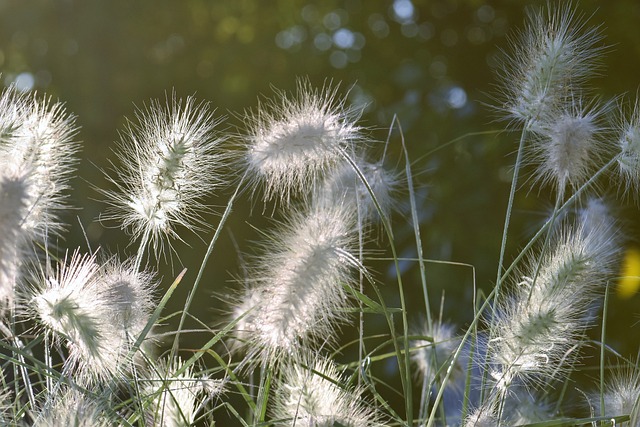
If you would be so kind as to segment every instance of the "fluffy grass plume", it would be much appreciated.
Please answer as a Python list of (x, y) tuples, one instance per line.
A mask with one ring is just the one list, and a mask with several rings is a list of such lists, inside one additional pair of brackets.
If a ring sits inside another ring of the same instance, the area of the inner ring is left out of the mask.
[(589, 179), (601, 164), (601, 160), (606, 152), (601, 140), (602, 124), (601, 126), (602, 109), (596, 106), (584, 107), (582, 99), (572, 99), (568, 105), (556, 112), (553, 116), (541, 121), (532, 149), (531, 162), (536, 166), (538, 179), (543, 182), (552, 184), (561, 196), (565, 193), (567, 185), (576, 190)]
[(311, 365), (307, 367), (297, 364), (290, 365), (285, 368), (281, 379), (276, 389), (272, 415), (274, 425), (284, 427), (298, 425), (321, 427), (331, 427), (337, 425), (347, 427), (380, 427), (384, 425), (375, 411), (368, 407), (362, 396), (363, 390), (358, 388), (352, 389), (344, 388), (336, 366), (329, 360), (318, 359)]
[(105, 192), (111, 208), (105, 218), (119, 222), (122, 228), (130, 231), (133, 241), (141, 239), (140, 251), (150, 244), (157, 258), (163, 253), (165, 243), (170, 239), (181, 239), (176, 231), (179, 227), (190, 229), (202, 224), (201, 213), (207, 209), (203, 203), (203, 198), (221, 183), (220, 167), (223, 156), (219, 146), (222, 140), (213, 129), (220, 123), (209, 110), (209, 103), (197, 103), (193, 97), (188, 97), (184, 100), (176, 98), (175, 94), (166, 100), (166, 105), (153, 101), (147, 109), (138, 113), (138, 124), (130, 123), (117, 154), (122, 163), (115, 178), (110, 179), (117, 185), (117, 191)]
[(264, 200), (277, 199), (287, 203), (292, 196), (311, 189), (326, 172), (340, 165), (345, 153), (351, 154), (355, 144), (364, 140), (361, 127), (355, 122), (359, 117), (359, 112), (347, 106), (345, 98), (339, 98), (338, 87), (328, 85), (320, 89), (314, 89), (307, 80), (299, 80), (296, 95), (289, 95), (284, 92), (276, 92), (276, 99), (268, 101), (246, 117), (250, 129), (245, 137), (246, 152), (244, 160), (247, 171), (254, 187), (264, 185)]
[(637, 365), (627, 362), (622, 366), (608, 372), (604, 390), (597, 392), (592, 392), (589, 396), (589, 403), (593, 416), (630, 416), (630, 422), (620, 424), (623, 426), (636, 427), (640, 426), (640, 370)]
[(517, 284), (511, 297), (503, 300), (497, 308), (495, 325), (491, 332), (492, 338), (489, 342), (489, 353), (492, 360), (490, 375), (493, 380), (492, 392), (502, 403), (513, 386), (522, 385), (529, 387), (546, 384), (568, 368), (577, 353), (576, 349), (582, 341), (582, 334), (591, 323), (590, 310), (592, 305), (603, 292), (606, 281), (610, 279), (617, 265), (620, 248), (617, 243), (616, 230), (606, 221), (601, 221), (595, 228), (588, 214), (582, 214), (583, 221), (561, 227), (550, 248), (538, 257), (532, 257), (528, 269), (522, 276), (522, 281)]
[(155, 364), (151, 373), (152, 378), (143, 380), (143, 392), (146, 397), (151, 398), (151, 402), (148, 406), (146, 412), (146, 426), (178, 427), (191, 425), (196, 421), (198, 414), (202, 412), (206, 403), (213, 397), (222, 391), (222, 382), (210, 379), (205, 376), (196, 377), (193, 372), (193, 367), (186, 367), (181, 359), (177, 358), (170, 362), (162, 360)]
[(618, 162), (618, 172), (620, 180), (620, 185), (624, 192), (637, 201), (640, 201), (639, 193), (640, 187), (640, 109), (637, 99), (631, 111), (625, 111), (625, 108), (620, 108), (623, 113), (626, 113), (627, 117), (623, 117), (617, 127), (619, 136), (617, 142), (619, 153)]
[(65, 366), (73, 373), (76, 381), (88, 383), (119, 379), (131, 369), (132, 346), (146, 325), (153, 307), (152, 299), (154, 284), (149, 274), (136, 272), (133, 268), (133, 262), (118, 264), (114, 259), (101, 266), (96, 260), (96, 255), (82, 255), (77, 251), (68, 259), (62, 260), (55, 273), (42, 278), (33, 288), (26, 302), (26, 315), (37, 320), (40, 325), (53, 334), (56, 341), (64, 343), (68, 350)]
[[(371, 222), (381, 217), (388, 218), (394, 209), (395, 193), (398, 188), (399, 180), (392, 171), (385, 168), (381, 162), (369, 162), (361, 156), (357, 156), (354, 163), (362, 175), (366, 184), (360, 177), (352, 164), (346, 161), (342, 162), (339, 167), (327, 174), (315, 193), (313, 202), (328, 205), (352, 205), (354, 211), (358, 212), (358, 217), (363, 224)], [(373, 196), (378, 205), (374, 201)]]
[(568, 98), (580, 92), (582, 84), (598, 70), (603, 48), (599, 46), (602, 36), (599, 27), (589, 27), (581, 15), (577, 15), (571, 4), (568, 2), (557, 6), (549, 4), (546, 9), (530, 9), (525, 29), (516, 37), (511, 40), (511, 52), (507, 54), (501, 70), (500, 78), (504, 92), (502, 109), (514, 120), (526, 124), (535, 129), (541, 121), (546, 121), (560, 109)]
[(39, 100), (34, 96), (20, 94), (12, 86), (0, 94), (0, 236), (0, 303), (9, 308), (12, 304), (16, 287), (21, 282), (24, 265), (33, 259), (38, 247), (46, 247), (50, 237), (56, 235), (64, 229), (58, 215), (67, 207), (64, 200), (78, 146), (73, 140), (76, 130), (74, 117), (66, 113), (61, 103), (53, 103), (48, 99)]
[(355, 273), (363, 268), (353, 252), (358, 239), (354, 213), (339, 205), (312, 208), (309, 212), (299, 211), (291, 213), (287, 224), (271, 236), (265, 246), (265, 250), (258, 260), (258, 264), (249, 279), (250, 287), (247, 301), (255, 302), (255, 306), (249, 307), (242, 301), (239, 306), (247, 312), (244, 319), (235, 326), (245, 328), (237, 331), (238, 338), (246, 338), (250, 359), (259, 356), (265, 360), (278, 359), (288, 355), (297, 355), (316, 344), (333, 341), (334, 325), (345, 319), (344, 309), (347, 304), (347, 292), (345, 287), (354, 285)]

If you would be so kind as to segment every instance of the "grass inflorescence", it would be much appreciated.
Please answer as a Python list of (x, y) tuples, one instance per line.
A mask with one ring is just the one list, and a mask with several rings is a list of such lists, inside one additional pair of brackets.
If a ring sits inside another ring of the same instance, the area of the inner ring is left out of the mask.
[[(501, 67), (497, 110), (520, 135), (506, 212), (495, 284), (488, 292), (454, 304), (474, 314), (466, 325), (455, 325), (442, 307), (433, 307), (421, 236), (429, 231), (421, 228), (410, 156), (402, 139), (400, 169), (390, 167), (388, 149), (359, 123), (361, 111), (350, 106), (339, 85), (328, 83), (316, 90), (307, 79), (300, 79), (294, 93), (276, 90), (273, 98), (244, 113), (245, 128), (231, 136), (218, 129), (222, 120), (206, 102), (169, 95), (163, 103), (152, 101), (126, 126), (106, 178), (112, 188), (98, 191), (106, 204), (100, 219), (128, 234), (129, 245), (114, 255), (108, 248), (64, 248), (59, 240), (68, 226), (61, 220), (78, 150), (75, 120), (61, 104), (7, 87), (0, 96), (0, 329), (1, 341), (0, 424), (15, 426), (170, 426), (213, 425), (215, 421), (244, 426), (541, 426), (620, 425), (640, 427), (640, 366), (637, 358), (620, 355), (607, 342), (608, 297), (625, 255), (625, 229), (603, 188), (602, 179), (614, 181), (620, 201), (637, 201), (640, 176), (640, 112), (617, 99), (607, 103), (593, 97), (589, 79), (600, 71), (605, 48), (602, 27), (593, 27), (569, 4), (532, 10), (524, 30), (513, 38)], [(190, 307), (195, 298), (212, 293), (203, 274), (238, 199), (245, 197), (272, 217), (270, 230), (260, 230), (252, 248), (241, 248), (243, 273), (226, 290), (218, 318), (197, 318)], [(509, 263), (507, 243), (517, 192), (549, 190), (554, 206), (547, 219)], [(195, 282), (187, 283), (184, 270), (169, 283), (158, 273), (160, 264), (182, 262), (174, 244), (194, 231), (201, 236), (215, 228)], [(208, 224), (208, 195), (232, 193), (217, 224)], [(414, 235), (417, 258), (401, 258), (395, 230)], [(193, 320), (208, 337), (198, 348), (184, 348), (182, 339)], [(420, 285), (408, 287), (399, 272), (406, 261), (420, 264)], [(395, 284), (387, 284), (376, 269), (385, 250), (391, 255)], [(179, 284), (190, 291), (182, 309), (171, 313), (167, 306)], [(598, 377), (590, 384), (574, 379), (585, 372)], [(418, 312), (410, 311), (410, 297), (425, 302)], [(410, 225), (395, 222), (398, 210), (404, 210)], [(398, 381), (393, 385), (379, 373), (386, 368)], [(341, 329), (356, 330), (354, 341), (347, 341)], [(397, 291), (394, 301), (384, 299), (390, 288)], [(523, 186), (520, 172), (533, 174)], [(402, 132), (394, 120), (390, 134)], [(599, 360), (588, 360), (595, 347)], [(371, 324), (387, 328), (372, 333)]]

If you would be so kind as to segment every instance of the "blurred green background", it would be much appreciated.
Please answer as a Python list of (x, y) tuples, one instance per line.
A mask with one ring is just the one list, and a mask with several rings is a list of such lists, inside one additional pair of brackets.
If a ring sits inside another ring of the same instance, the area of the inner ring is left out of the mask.
[[(411, 159), (417, 159), (414, 170), (426, 257), (433, 259), (473, 264), (478, 287), (490, 289), (495, 274), (517, 134), (504, 131), (506, 123), (487, 106), (497, 91), (495, 75), (502, 49), (508, 48), (506, 35), (523, 26), (525, 8), (547, 2), (452, 0), (349, 0), (345, 1), (255, 0), (214, 1), (194, 0), (96, 0), (24, 1), (0, 0), (0, 67), (2, 84), (50, 94), (76, 115), (82, 150), (70, 203), (79, 208), (68, 213), (69, 232), (61, 247), (86, 247), (83, 227), (90, 245), (124, 255), (133, 252), (123, 231), (97, 221), (105, 206), (92, 186), (109, 187), (100, 169), (111, 169), (110, 161), (118, 165), (112, 150), (128, 118), (149, 99), (162, 99), (173, 90), (181, 97), (195, 94), (198, 99), (210, 101), (219, 116), (228, 117), (220, 129), (232, 133), (243, 133), (242, 111), (256, 106), (260, 96), (273, 96), (272, 87), (293, 91), (299, 76), (308, 77), (318, 87), (328, 80), (342, 83), (342, 93), (349, 91), (349, 102), (364, 108), (362, 124), (370, 128), (373, 138), (385, 142), (393, 119), (397, 115)], [(604, 100), (626, 92), (634, 97), (640, 74), (640, 4), (634, 0), (610, 2), (583, 0), (576, 7), (594, 25), (601, 24), (608, 46), (605, 71), (591, 82)], [(250, 262), (251, 241), (261, 238), (257, 230), (274, 223), (262, 217), (262, 201), (251, 202), (245, 195), (232, 216), (210, 262), (193, 315), (210, 324), (226, 310), (225, 295), (239, 287), (234, 278), (242, 275), (243, 262)], [(471, 318), (473, 286), (470, 268), (441, 264), (427, 266), (433, 309), (437, 314), (443, 296), (443, 318), (463, 325)], [(516, 202), (507, 261), (522, 247), (553, 206), (548, 188), (531, 190), (524, 184)], [(638, 351), (638, 295), (626, 300), (613, 295), (609, 344), (626, 355)], [(180, 256), (173, 269), (161, 265), (162, 284), (167, 287), (183, 263), (189, 270), (173, 300), (176, 308), (182, 305), (212, 234), (212, 230), (174, 244)], [(416, 264), (403, 264), (411, 320), (424, 313)], [(412, 232), (404, 201), (393, 222), (402, 256), (415, 256)], [(372, 265), (391, 306), (399, 305), (390, 264), (380, 261)], [(629, 235), (637, 244), (638, 208), (611, 200), (614, 207), (625, 220)], [(389, 147), (390, 166), (403, 167), (399, 132), (393, 132)], [(231, 192), (222, 190), (210, 203), (219, 214)], [(445, 149), (423, 156), (445, 143), (466, 134), (490, 131), (494, 133), (472, 134)], [(385, 331), (377, 319), (367, 319), (367, 335)], [(215, 227), (219, 217), (211, 214), (207, 219)], [(371, 248), (385, 249), (384, 238)], [(193, 336), (189, 343), (197, 348), (198, 338)], [(347, 337), (354, 332), (345, 327)]]

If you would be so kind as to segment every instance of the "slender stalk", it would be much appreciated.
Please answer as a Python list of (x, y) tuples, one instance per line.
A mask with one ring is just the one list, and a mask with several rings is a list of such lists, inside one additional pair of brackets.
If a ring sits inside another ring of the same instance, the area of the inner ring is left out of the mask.
[(514, 168), (509, 196), (505, 218), (501, 244), (495, 288), (495, 300), (498, 301), (502, 284), (503, 273), (502, 273), (504, 258), (506, 250), (507, 238), (517, 185), (519, 173), (522, 163), (524, 148), (528, 132), (528, 126), (525, 126), (522, 132), (518, 148), (516, 160)]
[(225, 224), (232, 210), (234, 202), (241, 189), (247, 174), (245, 172), (235, 191), (229, 200), (226, 208), (211, 240), (199, 269), (197, 276), (189, 293), (182, 312), (178, 328), (177, 330), (172, 348), (171, 355), (174, 356), (179, 347), (179, 342), (180, 334), (182, 329), (189, 309), (192, 303), (202, 277), (209, 258)]
[(600, 356), (600, 413), (599, 415), (603, 417), (605, 416), (605, 405), (604, 401), (605, 385), (605, 366), (605, 345), (607, 321), (607, 310), (609, 298), (609, 291), (610, 287), (608, 281), (605, 290), (603, 311), (602, 320), (602, 331), (601, 335)]
[[(403, 325), (404, 355), (403, 358), (401, 352), (397, 353), (399, 369), (401, 373), (401, 379), (405, 400), (405, 407), (408, 425), (413, 425), (413, 405), (411, 381), (410, 362), (407, 313), (403, 282), (401, 278), (397, 252), (395, 246), (391, 227), (387, 218), (381, 217), (382, 224), (389, 241), (395, 268), (398, 273), (397, 280), (402, 316)], [(372, 189), (357, 164), (346, 151), (341, 150), (342, 156), (351, 166), (367, 189), (377, 210), (382, 213), (382, 209)], [(393, 323), (389, 322), (390, 329), (394, 328)]]
[(150, 235), (151, 230), (147, 227), (144, 232), (139, 245), (134, 266), (134, 271), (139, 272), (140, 268), (146, 247), (149, 241)]

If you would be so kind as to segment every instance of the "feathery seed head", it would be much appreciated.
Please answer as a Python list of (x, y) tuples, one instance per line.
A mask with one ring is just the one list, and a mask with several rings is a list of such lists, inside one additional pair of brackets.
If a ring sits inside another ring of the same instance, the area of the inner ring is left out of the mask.
[(319, 359), (308, 368), (296, 364), (285, 366), (281, 382), (277, 385), (272, 416), (276, 426), (299, 426), (330, 427), (338, 425), (348, 427), (370, 427), (383, 425), (379, 420), (377, 415), (371, 409), (367, 408), (361, 397), (363, 390), (357, 388), (353, 390), (344, 389), (341, 383), (341, 378), (336, 367), (331, 361)]
[(606, 253), (609, 260), (617, 258), (621, 251), (622, 243), (622, 238), (619, 232), (620, 228), (609, 207), (602, 198), (590, 197), (582, 208), (578, 212), (579, 231), (588, 240), (589, 244), (593, 246), (602, 253)]
[(130, 354), (133, 344), (146, 325), (153, 307), (152, 300), (153, 283), (150, 274), (133, 271), (132, 263), (118, 264), (112, 260), (101, 266), (96, 261), (96, 255), (82, 255), (76, 250), (69, 261), (63, 259), (56, 274), (45, 279), (39, 286), (32, 289), (26, 312), (56, 337), (61, 338), (68, 349), (68, 357), (64, 365), (76, 370), (75, 380), (82, 383), (119, 379), (130, 369), (134, 355)]
[[(462, 403), (466, 399), (469, 404), (474, 404), (478, 400), (479, 380), (481, 372), (479, 363), (484, 361), (486, 357), (483, 350), (484, 346), (484, 336), (477, 336), (472, 346), (470, 341), (465, 342), (457, 359), (453, 363), (453, 357), (462, 341), (455, 335), (456, 329), (454, 325), (433, 320), (430, 326), (426, 319), (419, 329), (414, 330), (413, 335), (425, 336), (429, 338), (412, 341), (412, 347), (417, 348), (411, 355), (412, 362), (417, 366), (417, 377), (423, 382), (424, 386), (429, 386), (434, 397), (443, 388), (440, 413), (445, 414), (448, 424), (460, 424), (462, 413)], [(442, 383), (447, 372), (451, 373), (446, 383)], [(467, 389), (467, 381), (471, 382)]]
[[(34, 98), (8, 97), (15, 102), (11, 119), (12, 123), (8, 127), (12, 129), (5, 134), (4, 140), (0, 144), (0, 163), (3, 174), (16, 177), (27, 174), (29, 186), (27, 193), (28, 213), (22, 222), (22, 227), (30, 234), (32, 239), (44, 244), (46, 236), (59, 231), (62, 226), (56, 218), (56, 212), (65, 209), (63, 192), (68, 188), (67, 183), (73, 171), (74, 156), (78, 147), (73, 140), (76, 130), (74, 117), (66, 113), (61, 103), (51, 104), (50, 99), (38, 100)], [(3, 129), (8, 125), (2, 124)]]
[[(436, 380), (436, 376), (445, 363), (451, 358), (460, 343), (459, 339), (455, 337), (455, 325), (433, 321), (430, 329), (428, 323), (424, 321), (420, 331), (416, 331), (416, 335), (421, 335), (431, 338), (431, 340), (418, 340), (413, 343), (413, 346), (418, 347), (418, 351), (412, 352), (412, 360), (417, 366), (420, 377), (425, 378), (429, 385)], [(465, 376), (465, 372), (458, 372), (464, 374)], [(460, 367), (464, 371), (464, 367)]]
[(12, 85), (11, 87), (4, 89), (0, 95), (0, 145), (8, 143), (12, 138), (16, 129), (20, 126), (24, 112), (27, 108), (29, 100), (25, 95), (15, 89)]
[(604, 409), (601, 405), (600, 392), (592, 392), (589, 401), (594, 407), (594, 415), (599, 417), (602, 412), (607, 416), (631, 415), (629, 424), (623, 423), (622, 426), (636, 427), (640, 426), (640, 369), (636, 366), (630, 365), (614, 371), (612, 375), (607, 381), (603, 396), (604, 400)]
[(256, 331), (256, 320), (258, 315), (257, 311), (261, 305), (263, 300), (261, 293), (258, 289), (251, 288), (246, 290), (235, 302), (231, 316), (231, 320), (237, 320), (231, 342), (231, 346), (232, 350), (238, 350), (244, 346)]
[(537, 174), (540, 181), (553, 183), (561, 196), (567, 185), (577, 188), (588, 180), (594, 167), (602, 156), (601, 142), (597, 139), (597, 133), (601, 130), (598, 121), (602, 111), (597, 108), (584, 109), (580, 100), (571, 102), (568, 108), (541, 123), (538, 132), (538, 137), (534, 145), (532, 161), (537, 164), (538, 168)]
[(68, 264), (63, 260), (56, 275), (46, 278), (39, 288), (34, 289), (28, 309), (43, 326), (61, 336), (82, 356), (99, 357), (102, 345), (103, 307), (100, 295), (96, 295), (95, 277), (99, 267), (95, 260), (95, 256), (81, 255), (77, 250), (72, 256)]
[(548, 421), (552, 419), (553, 410), (551, 405), (547, 401), (547, 397), (540, 396), (536, 393), (534, 394), (527, 390), (523, 390), (509, 395), (504, 407), (507, 408), (514, 408), (504, 412), (507, 412), (505, 421), (508, 421), (508, 425), (520, 425), (533, 424), (539, 422)]
[(358, 234), (355, 228), (354, 213), (339, 206), (328, 207), (316, 207), (307, 213), (299, 212), (292, 213), (288, 224), (270, 239), (253, 275), (252, 301), (258, 302), (249, 317), (245, 317), (243, 336), (249, 336), (249, 359), (259, 356), (279, 360), (285, 355), (294, 356), (318, 340), (331, 341), (333, 325), (346, 317), (343, 310), (347, 302), (347, 294), (344, 287), (354, 283), (354, 271), (364, 269), (351, 251), (357, 241)]
[(51, 400), (46, 403), (44, 407), (37, 411), (33, 427), (107, 427), (113, 425), (104, 414), (102, 404), (79, 391), (70, 388), (60, 390), (51, 397)]
[(561, 231), (549, 250), (542, 254), (540, 259), (533, 257), (530, 262), (529, 272), (517, 286), (512, 297), (499, 303), (497, 320), (492, 338), (489, 342), (490, 351), (495, 363), (491, 373), (496, 387), (505, 391), (518, 379), (533, 381), (538, 377), (549, 378), (561, 371), (571, 358), (572, 348), (579, 342), (585, 327), (591, 323), (587, 312), (614, 270), (619, 248), (611, 243), (611, 235), (616, 231), (607, 228), (607, 224), (590, 229), (579, 224)]
[(14, 297), (14, 290), (17, 283), (22, 260), (26, 258), (24, 245), (28, 239), (28, 235), (22, 227), (22, 222), (27, 215), (28, 185), (28, 173), (15, 176), (4, 175), (0, 173), (0, 236), (4, 236), (0, 240), (0, 313), (4, 307), (11, 307)]
[[(382, 163), (372, 163), (358, 157), (355, 162), (366, 181), (366, 186), (350, 163), (345, 161), (333, 171), (326, 176), (324, 182), (314, 196), (314, 203), (339, 204), (353, 204), (359, 213), (359, 218), (363, 221), (372, 220), (381, 216), (388, 217), (393, 207), (394, 199), (393, 195), (399, 181), (394, 174), (383, 167)], [(367, 185), (373, 194), (380, 208), (379, 213)]]
[(603, 39), (598, 27), (589, 28), (581, 15), (576, 16), (571, 4), (567, 3), (554, 10), (550, 5), (546, 13), (542, 10), (534, 10), (529, 13), (527, 26), (520, 36), (512, 41), (513, 52), (507, 55), (502, 70), (501, 78), (505, 97), (503, 108), (512, 118), (535, 128), (538, 121), (547, 119), (568, 96), (582, 85), (597, 69), (603, 48), (596, 45)]
[(478, 408), (468, 415), (464, 422), (463, 427), (494, 427), (501, 426), (498, 419), (497, 415), (495, 413), (495, 409), (483, 406)]
[(215, 120), (206, 103), (197, 104), (193, 97), (188, 97), (185, 102), (174, 95), (164, 108), (159, 102), (152, 102), (147, 110), (138, 114), (138, 125), (130, 124), (125, 140), (121, 146), (119, 156), (122, 160), (122, 170), (118, 171), (118, 179), (108, 178), (118, 186), (118, 192), (104, 192), (111, 207), (105, 219), (121, 220), (121, 228), (130, 230), (134, 241), (142, 236), (144, 244), (150, 243), (157, 257), (164, 251), (164, 238), (180, 238), (174, 229), (181, 227), (191, 229), (201, 222), (200, 212), (206, 209), (201, 199), (220, 183), (218, 171), (222, 157), (217, 146), (223, 141), (214, 132), (214, 128), (219, 122)]
[(203, 409), (203, 405), (212, 397), (222, 392), (223, 388), (223, 382), (203, 377), (194, 377), (192, 366), (185, 368), (182, 359), (176, 358), (170, 363), (164, 360), (159, 361), (153, 372), (159, 376), (144, 380), (143, 394), (153, 399), (147, 410), (146, 424), (150, 426), (177, 427), (194, 424), (197, 414)]
[(145, 327), (155, 307), (153, 297), (157, 285), (154, 281), (152, 274), (143, 271), (139, 272), (134, 270), (133, 262), (129, 261), (122, 263), (113, 258), (103, 266), (100, 279), (105, 293), (105, 297), (109, 302), (111, 317), (114, 325), (124, 333), (135, 340)]
[(638, 196), (638, 189), (640, 189), (640, 108), (639, 103), (637, 99), (630, 117), (623, 119), (619, 127), (618, 147), (619, 151), (618, 158), (618, 172), (620, 176), (621, 185), (627, 194), (631, 194), (636, 200), (640, 200)]
[(48, 99), (42, 100), (20, 94), (12, 86), (0, 94), (0, 233), (3, 237), (0, 241), (0, 300), (3, 305), (12, 303), (14, 288), (18, 283), (21, 268), (35, 251), (32, 243), (38, 246), (47, 246), (47, 236), (60, 232), (62, 225), (57, 217), (57, 212), (65, 208), (63, 201), (68, 179), (72, 172), (73, 158), (78, 146), (72, 141), (75, 131), (73, 117), (66, 114), (61, 104), (56, 103), (52, 105)]
[(308, 81), (300, 79), (295, 97), (289, 96), (283, 92), (277, 92), (278, 100), (269, 101), (248, 119), (250, 123), (249, 134), (245, 137), (247, 148), (245, 160), (247, 170), (256, 185), (264, 182), (264, 200), (278, 198), (284, 202), (288, 202), (291, 196), (313, 187), (326, 172), (340, 163), (345, 152), (351, 154), (352, 146), (363, 139), (360, 126), (355, 125), (360, 113), (345, 106), (345, 99), (338, 99), (337, 88), (328, 86), (320, 90), (313, 89)]

